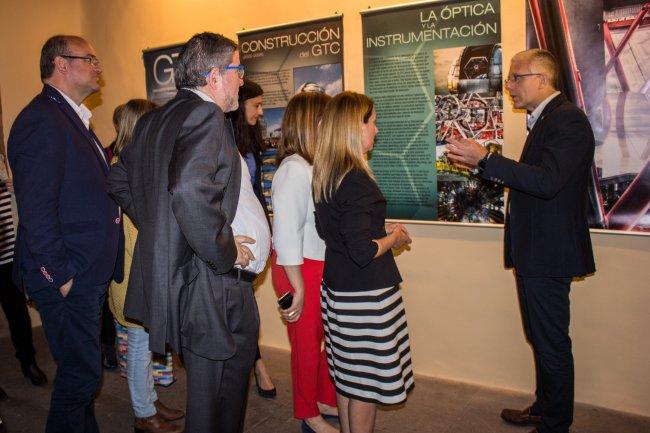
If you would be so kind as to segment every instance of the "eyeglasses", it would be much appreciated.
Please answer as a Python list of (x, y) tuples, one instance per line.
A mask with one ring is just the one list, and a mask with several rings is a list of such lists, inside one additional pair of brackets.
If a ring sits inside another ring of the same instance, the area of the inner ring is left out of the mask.
[[(245, 69), (244, 65), (239, 65), (235, 66), (233, 65), (229, 65), (222, 68), (224, 70), (236, 70), (239, 78), (242, 79), (244, 78), (245, 70)], [(215, 66), (213, 66), (203, 75), (206, 79), (210, 74), (212, 70)]]
[(513, 74), (513, 78), (512, 79), (508, 78), (504, 80), (506, 85), (510, 83), (517, 84), (519, 83), (521, 78), (529, 76), (540, 76), (544, 74), (538, 73), (528, 73), (526, 74)]
[(244, 65), (239, 65), (235, 66), (233, 65), (229, 65), (224, 67), (225, 70), (236, 70), (237, 72), (238, 77), (241, 79), (243, 79), (245, 74), (245, 69)]
[(64, 55), (61, 55), (59, 56), (64, 58), (71, 59), (77, 59), (82, 60), (91, 65), (94, 67), (96, 67), (100, 65), (100, 60), (96, 58), (96, 57), (92, 55), (84, 56)]

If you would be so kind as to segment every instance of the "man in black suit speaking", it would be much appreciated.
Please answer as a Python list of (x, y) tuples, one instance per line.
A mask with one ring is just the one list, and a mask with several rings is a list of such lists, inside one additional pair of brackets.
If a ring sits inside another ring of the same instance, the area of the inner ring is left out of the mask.
[(230, 123), (224, 118), (224, 112), (236, 110), (244, 71), (239, 59), (236, 43), (220, 35), (208, 32), (195, 35), (185, 44), (174, 67), (177, 96), (165, 105), (144, 115), (136, 125), (132, 141), (126, 145), (109, 175), (109, 191), (133, 220), (139, 230), (135, 248), (124, 311), (126, 316), (141, 321), (149, 331), (151, 351), (164, 353), (166, 342), (183, 355), (188, 377), (188, 391), (185, 431), (193, 433), (236, 433), (242, 430), (247, 384), (256, 353), (259, 317), (251, 283), (264, 266), (270, 250), (270, 230), (262, 206), (254, 194), (246, 166), (236, 147)]
[(489, 152), (476, 141), (469, 139), (458, 140), (450, 139), (447, 147), (449, 159), (459, 165), (478, 169), (482, 177), (510, 188), (505, 228), (505, 263), (515, 270), (525, 335), (533, 348), (536, 367), (536, 400), (529, 408), (522, 410), (505, 409), (501, 415), (504, 420), (516, 424), (534, 424), (538, 426), (530, 433), (568, 433), (573, 416), (574, 376), (571, 340), (569, 336), (570, 310), (569, 292), (572, 279), (596, 272), (587, 221), (588, 182), (594, 153), (594, 136), (586, 115), (557, 90), (558, 66), (552, 54), (544, 50), (534, 49), (518, 53), (513, 58), (505, 85), (516, 108), (528, 110), (529, 133), (519, 162)]

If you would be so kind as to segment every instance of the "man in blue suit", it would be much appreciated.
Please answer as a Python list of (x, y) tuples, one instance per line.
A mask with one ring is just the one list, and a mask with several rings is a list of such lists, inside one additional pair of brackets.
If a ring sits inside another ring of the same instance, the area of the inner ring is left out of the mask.
[(448, 158), (463, 167), (477, 167), (482, 178), (510, 187), (504, 232), (505, 265), (515, 270), (521, 312), (525, 334), (533, 349), (536, 375), (536, 399), (527, 409), (504, 409), (500, 417), (512, 424), (537, 426), (529, 433), (568, 433), (573, 420), (574, 390), (574, 367), (570, 334), (570, 292), (572, 279), (594, 273), (595, 266), (587, 218), (588, 188), (595, 144), (593, 132), (585, 113), (567, 100), (558, 89), (559, 66), (550, 52), (538, 48), (517, 53), (513, 58), (505, 85), (516, 109), (527, 109), (529, 133), (518, 162), (497, 154), (492, 154), (473, 139), (448, 140)]
[(99, 331), (101, 309), (108, 283), (116, 269), (120, 224), (119, 208), (107, 195), (106, 184), (109, 162), (99, 140), (89, 127), (90, 111), (81, 102), (99, 90), (101, 68), (92, 46), (80, 37), (59, 35), (49, 39), (43, 46), (40, 61), (40, 70), (44, 88), (19, 114), (12, 127), (8, 142), (8, 156), (13, 173), (19, 220), (15, 254), (14, 279), (19, 287), (24, 287), (35, 302), (41, 315), (43, 326), (57, 369), (46, 428), (47, 433), (98, 432), (93, 406), (93, 394), (99, 389), (101, 373)]

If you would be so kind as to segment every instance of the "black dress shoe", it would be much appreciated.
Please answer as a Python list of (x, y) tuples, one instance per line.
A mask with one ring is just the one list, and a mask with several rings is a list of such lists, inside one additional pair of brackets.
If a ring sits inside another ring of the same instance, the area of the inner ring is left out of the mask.
[(8, 397), (6, 393), (3, 388), (0, 387), (0, 400), (3, 400), (7, 398)]
[(6, 433), (7, 431), (3, 422), (1, 418), (0, 419), (0, 433)]
[(541, 416), (531, 415), (530, 412), (530, 407), (523, 410), (511, 409), (504, 409), (501, 413), (501, 418), (507, 422), (516, 425), (533, 425), (542, 423)]
[(41, 386), (47, 383), (47, 378), (43, 371), (42, 371), (35, 362), (30, 364), (21, 364), (21, 367), (24, 377), (28, 378), (33, 385), (37, 386)]
[(109, 370), (115, 370), (118, 366), (117, 356), (114, 346), (102, 345), (102, 365), (104, 369)]

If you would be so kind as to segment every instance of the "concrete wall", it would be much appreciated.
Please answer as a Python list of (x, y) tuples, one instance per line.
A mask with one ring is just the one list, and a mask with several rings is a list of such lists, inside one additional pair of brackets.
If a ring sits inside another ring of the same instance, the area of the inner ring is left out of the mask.
[[(104, 143), (112, 140), (111, 114), (115, 106), (133, 97), (145, 97), (144, 71), (141, 55), (143, 49), (184, 41), (194, 33), (205, 30), (215, 31), (236, 38), (236, 31), (344, 13), (345, 36), (345, 81), (348, 89), (363, 90), (361, 23), (359, 11), (368, 8), (368, 3), (357, 0), (305, 1), (297, 8), (295, 1), (281, 0), (266, 3), (244, 0), (236, 3), (201, 0), (175, 1), (85, 0), (50, 3), (52, 7), (43, 7), (44, 2), (2, 0), (0, 51), (3, 66), (0, 75), (4, 112), (5, 136), (17, 112), (39, 89), (37, 62), (40, 44), (54, 32), (81, 33), (94, 44), (103, 65), (105, 85), (100, 96), (92, 99), (94, 125)], [(403, 291), (409, 322), (416, 373), (509, 389), (532, 391), (534, 380), (532, 353), (524, 340), (516, 299), (513, 275), (502, 267), (502, 228), (447, 225), (409, 225), (414, 241), (411, 251), (401, 254), (397, 260), (404, 278)], [(573, 322), (572, 331), (576, 364), (576, 400), (583, 402), (650, 416), (650, 345), (648, 341), (650, 294), (648, 284), (650, 256), (650, 237), (616, 234), (592, 233), (598, 273), (572, 286)], [(288, 348), (285, 329), (278, 316), (269, 273), (258, 291), (262, 328), (261, 344)], [(524, 0), (502, 0), (504, 60), (524, 47)], [(505, 107), (505, 154), (517, 157), (525, 140), (524, 113), (513, 111), (508, 100)], [(384, 0), (371, 3), (372, 8), (391, 5), (399, 2)]]

